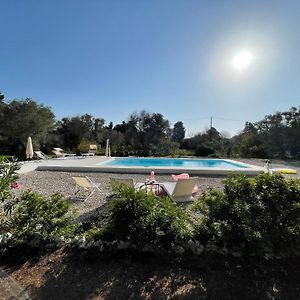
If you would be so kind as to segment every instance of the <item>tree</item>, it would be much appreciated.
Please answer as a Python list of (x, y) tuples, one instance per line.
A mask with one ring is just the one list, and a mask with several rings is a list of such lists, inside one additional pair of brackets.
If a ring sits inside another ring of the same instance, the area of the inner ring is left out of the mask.
[(227, 137), (222, 135), (216, 128), (212, 127), (212, 128), (206, 130), (205, 132), (199, 133), (194, 136), (190, 138), (185, 139), (182, 144), (182, 148), (188, 149), (190, 150), (194, 150), (195, 155), (200, 156), (229, 156), (231, 151), (230, 146), (230, 141)]
[[(95, 142), (95, 124), (96, 120), (89, 114), (85, 114), (85, 115), (68, 118), (63, 118), (58, 124), (57, 133), (61, 138), (64, 147), (72, 149), (78, 146), (82, 140), (87, 140)], [(99, 122), (97, 119), (97, 124), (99, 127)]]
[(176, 124), (175, 122), (172, 132), (172, 141), (176, 142), (180, 144), (182, 144), (183, 141), (185, 137), (185, 127), (183, 126), (183, 122), (179, 121)]
[[(151, 114), (143, 110), (140, 115), (139, 121), (137, 125), (138, 127), (138, 132), (140, 143), (140, 147), (141, 145), (144, 155), (157, 155), (158, 149), (161, 154), (162, 150), (160, 147), (166, 140), (170, 140), (171, 136), (171, 131), (170, 126), (168, 120), (164, 119), (163, 115), (159, 113), (155, 113)], [(168, 152), (166, 148), (166, 152)]]
[(167, 154), (174, 148), (175, 144), (171, 142), (171, 131), (169, 121), (163, 117), (163, 115), (159, 113), (151, 113), (144, 111), (139, 112), (141, 113), (132, 113), (129, 118), (127, 122), (122, 121), (122, 124), (117, 124), (113, 130), (123, 134), (123, 142), (126, 147), (127, 151), (132, 151), (133, 153), (146, 156), (151, 155), (162, 155)]
[(0, 92), (0, 104), (3, 100), (4, 101), (5, 98), (3, 94)]
[(2, 102), (0, 106), (0, 141), (9, 153), (19, 155), (24, 155), (27, 138), (29, 136), (33, 137), (34, 148), (37, 148), (46, 143), (48, 137), (54, 126), (55, 119), (52, 110), (48, 107), (39, 104), (27, 97), (25, 100), (14, 100), (8, 103)]
[(106, 126), (107, 129), (111, 131), (113, 128), (113, 122), (110, 122), (108, 126)]
[(273, 114), (266, 115), (261, 121), (254, 123), (247, 122), (243, 131), (240, 135), (234, 137), (235, 147), (240, 156), (247, 157), (272, 158), (276, 157), (285, 158), (296, 158), (300, 157), (300, 110), (293, 106), (288, 112), (277, 112)]
[(104, 127), (105, 121), (103, 118), (96, 118), (94, 121), (94, 128), (92, 134), (92, 135), (97, 143), (99, 144), (103, 144), (105, 141), (105, 131)]
[(253, 134), (253, 135), (257, 134), (258, 131), (255, 125), (256, 124), (254, 124), (250, 122), (246, 122), (243, 131), (244, 134)]

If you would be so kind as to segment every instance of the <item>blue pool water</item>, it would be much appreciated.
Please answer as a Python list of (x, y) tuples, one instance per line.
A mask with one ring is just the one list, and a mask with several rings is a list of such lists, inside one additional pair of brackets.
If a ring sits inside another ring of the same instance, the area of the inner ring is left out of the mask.
[(217, 159), (179, 159), (173, 158), (175, 159), (169, 158), (117, 158), (101, 163), (97, 164), (102, 166), (125, 167), (151, 167), (155, 168), (156, 167), (164, 167), (187, 168), (185, 169), (194, 168), (211, 168), (230, 169), (241, 168), (245, 169), (247, 166), (237, 163), (230, 162), (225, 160)]

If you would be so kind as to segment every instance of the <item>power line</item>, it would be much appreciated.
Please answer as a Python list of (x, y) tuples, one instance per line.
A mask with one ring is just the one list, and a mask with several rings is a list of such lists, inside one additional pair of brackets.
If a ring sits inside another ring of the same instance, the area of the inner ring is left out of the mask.
[(213, 118), (227, 121), (241, 122), (245, 122), (243, 123), (248, 122), (250, 121), (246, 120), (233, 119), (221, 117), (215, 117)]
[[(234, 119), (229, 118), (219, 117), (212, 116), (210, 117), (193, 118), (191, 118), (181, 119), (182, 122), (189, 121), (205, 120), (209, 120), (214, 119), (228, 121), (237, 122), (241, 122), (245, 123), (250, 121), (246, 120)], [(173, 121), (172, 119), (171, 123), (174, 123), (179, 121)]]
[(179, 121), (178, 118), (176, 121), (174, 120), (169, 121), (172, 123), (176, 123), (176, 122), (180, 121), (184, 122), (182, 121), (190, 121), (201, 120), (210, 119), (210, 117), (202, 117), (198, 118), (189, 118), (181, 119), (181, 117)]

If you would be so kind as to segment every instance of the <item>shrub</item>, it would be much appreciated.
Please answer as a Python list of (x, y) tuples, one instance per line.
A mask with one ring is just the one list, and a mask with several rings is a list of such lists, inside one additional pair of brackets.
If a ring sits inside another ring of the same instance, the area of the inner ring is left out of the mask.
[(211, 155), (213, 155), (215, 152), (213, 148), (209, 146), (203, 145), (199, 145), (201, 146), (198, 146), (195, 152), (195, 155), (198, 156), (205, 157)]
[[(90, 141), (86, 139), (83, 139), (77, 147), (78, 151), (81, 153), (87, 153), (90, 149), (90, 145), (95, 144), (97, 144), (93, 141)], [(99, 149), (101, 148), (99, 147), (98, 147)]]
[(14, 184), (18, 178), (18, 176), (16, 172), (20, 167), (19, 163), (13, 158), (9, 159), (5, 158), (0, 158), (0, 202), (4, 202), (7, 201), (12, 198), (12, 192), (11, 194), (12, 184)]
[(96, 152), (96, 155), (100, 156), (104, 156), (106, 151), (106, 149), (101, 147), (102, 146), (99, 146)]
[(266, 150), (263, 145), (253, 145), (255, 146), (250, 147), (250, 157), (253, 158), (268, 158), (268, 153), (266, 153)]
[(178, 149), (180, 148), (176, 149), (172, 152), (170, 156), (173, 157), (187, 157), (192, 156), (194, 155), (194, 151), (193, 150), (183, 149)]
[(212, 189), (205, 193), (193, 206), (193, 211), (199, 216), (196, 226), (196, 237), (203, 241), (211, 240), (217, 243), (240, 248), (246, 253), (251, 253), (260, 254), (268, 252), (282, 254), (291, 251), (295, 254), (300, 252), (300, 180), (286, 180), (280, 175), (261, 174), (254, 178), (248, 178), (243, 175), (230, 177), (224, 181), (224, 191), (220, 191)]
[(10, 233), (12, 234), (13, 242), (16, 244), (27, 244), (34, 247), (38, 247), (48, 243), (52, 243), (58, 240), (72, 237), (73, 231), (80, 225), (73, 222), (74, 213), (69, 213), (70, 204), (60, 195), (56, 194), (51, 196), (50, 198), (46, 198), (29, 190), (23, 193), (21, 197), (20, 202), (13, 214), (11, 220), (11, 226)]
[(285, 180), (281, 175), (275, 175), (264, 174), (257, 176), (255, 184), (255, 192), (257, 197), (261, 202), (265, 210), (260, 220), (265, 226), (264, 231), (263, 230), (265, 239), (271, 242), (276, 252), (285, 252), (290, 250), (293, 252), (300, 252), (300, 179), (295, 179)]
[(148, 246), (157, 247), (162, 249), (169, 250), (171, 246), (182, 244), (191, 229), (191, 225), (187, 214), (184, 210), (177, 206), (169, 199), (161, 199), (152, 194), (146, 195), (143, 191), (137, 192), (133, 189), (122, 187), (114, 197), (110, 207), (105, 229), (102, 238), (112, 241), (117, 240), (129, 243), (133, 246), (137, 246), (141, 247)]
[(101, 251), (128, 248), (137, 248), (141, 250), (172, 251), (176, 252), (191, 251), (197, 255), (205, 251), (218, 251), (224, 253), (255, 255), (259, 256), (268, 255), (300, 255), (300, 180), (286, 180), (280, 175), (261, 174), (253, 179), (245, 176), (232, 176), (224, 181), (224, 191), (211, 188), (207, 191), (192, 205), (191, 210), (185, 210), (174, 203), (168, 198), (162, 199), (152, 194), (147, 195), (143, 192), (138, 192), (121, 185), (113, 196), (106, 216), (99, 221), (90, 229), (84, 233), (79, 245), (86, 248), (97, 248)]
[[(8, 223), (7, 216), (11, 214), (16, 204), (17, 199), (13, 191), (15, 189), (17, 189), (21, 186), (15, 181), (19, 178), (16, 172), (20, 167), (20, 165), (15, 158), (11, 157), (10, 158), (0, 157), (0, 201), (4, 205), (0, 207), (4, 209), (0, 213), (0, 218), (2, 214), (0, 222), (0, 236), (4, 230), (5, 231)], [(3, 213), (6, 215), (5, 217)]]
[(132, 148), (131, 146), (123, 145), (118, 145), (115, 150), (115, 155), (119, 157), (125, 157), (129, 156), (129, 152), (133, 149)]

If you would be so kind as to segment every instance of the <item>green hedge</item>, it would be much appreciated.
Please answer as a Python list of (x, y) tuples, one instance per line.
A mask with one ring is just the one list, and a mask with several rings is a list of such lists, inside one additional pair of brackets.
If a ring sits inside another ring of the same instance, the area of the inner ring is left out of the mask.
[(249, 178), (245, 176), (234, 176), (224, 181), (224, 190), (222, 191), (211, 189), (205, 193), (197, 200), (193, 206), (193, 210), (199, 217), (196, 224), (195, 231), (195, 238), (203, 242), (212, 241), (220, 245), (224, 245), (240, 249), (245, 253), (251, 254), (274, 253), (275, 255), (284, 254), (300, 254), (300, 180), (287, 180), (279, 175), (261, 174), (254, 178)]
[[(0, 247), (8, 247), (25, 244), (35, 247), (43, 247), (47, 244), (52, 243), (56, 244), (63, 241), (73, 242), (86, 248), (97, 247), (101, 250), (119, 248), (126, 248), (155, 251), (160, 253), (169, 252), (191, 252), (199, 254), (205, 251), (217, 251), (225, 253), (275, 257), (290, 256), (298, 256), (300, 252), (300, 179), (285, 179), (280, 175), (260, 174), (253, 179), (242, 175), (229, 177), (224, 182), (224, 190), (219, 190), (211, 188), (205, 192), (189, 208), (183, 208), (168, 198), (159, 198), (153, 194), (149, 194), (122, 186), (108, 199), (108, 210), (96, 219), (94, 224), (89, 224), (89, 229), (77, 236), (80, 225), (74, 218), (73, 214), (70, 210), (70, 206), (62, 196), (56, 195), (45, 197), (30, 191), (23, 193), (16, 203), (16, 208), (4, 218), (9, 222), (0, 227)], [(15, 179), (15, 165), (9, 164), (2, 171), (9, 172), (8, 168), (12, 168), (6, 181), (0, 182), (0, 187), (5, 195), (10, 195), (11, 184)]]
[(224, 190), (210, 189), (204, 193), (189, 209), (183, 209), (168, 198), (162, 199), (152, 195), (148, 195), (123, 187), (113, 197), (106, 221), (100, 225), (85, 233), (88, 240), (94, 242), (100, 242), (102, 249), (103, 243), (120, 242), (127, 247), (137, 247), (141, 250), (149, 246), (157, 251), (165, 250), (177, 252), (179, 248), (199, 254), (205, 251), (216, 251), (227, 253), (262, 256), (267, 255), (271, 257), (291, 255), (300, 255), (300, 180), (287, 180), (279, 175), (261, 174), (254, 178), (249, 178), (243, 175), (230, 177), (224, 181)]

